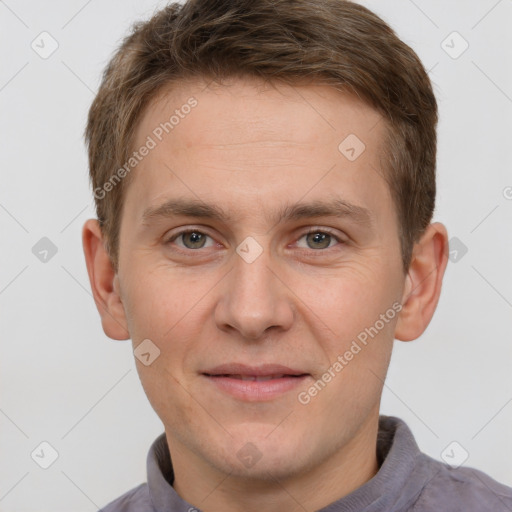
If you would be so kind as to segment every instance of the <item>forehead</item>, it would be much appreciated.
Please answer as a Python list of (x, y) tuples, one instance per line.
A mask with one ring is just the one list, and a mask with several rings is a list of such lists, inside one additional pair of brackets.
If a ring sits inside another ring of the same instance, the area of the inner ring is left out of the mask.
[(192, 82), (164, 89), (148, 106), (135, 132), (135, 149), (141, 146), (151, 137), (155, 145), (133, 171), (133, 183), (127, 192), (139, 206), (137, 215), (172, 192), (181, 196), (212, 197), (216, 191), (227, 206), (252, 199), (258, 203), (258, 195), (264, 191), (267, 203), (284, 198), (298, 200), (302, 195), (344, 187), (348, 195), (358, 186), (362, 202), (379, 203), (387, 192), (376, 194), (376, 187), (387, 187), (382, 177), (380, 158), (385, 126), (379, 113), (355, 96), (321, 85), (296, 86), (280, 84), (274, 86), (255, 80), (236, 79), (222, 85), (216, 83)]
[[(195, 81), (164, 87), (150, 103), (140, 121), (136, 131), (136, 139), (140, 141), (160, 124), (170, 120), (169, 114), (176, 113), (171, 123), (172, 127), (167, 135), (172, 134), (177, 143), (191, 146), (212, 145), (230, 149), (232, 144), (267, 142), (277, 146), (289, 143), (330, 145), (349, 133), (360, 134), (369, 144), (380, 135), (380, 129), (373, 130), (381, 119), (380, 114), (354, 94), (338, 91), (326, 85), (292, 85), (281, 83), (265, 83), (257, 79), (239, 78), (222, 83)], [(192, 98), (198, 103), (194, 108), (187, 108)]]

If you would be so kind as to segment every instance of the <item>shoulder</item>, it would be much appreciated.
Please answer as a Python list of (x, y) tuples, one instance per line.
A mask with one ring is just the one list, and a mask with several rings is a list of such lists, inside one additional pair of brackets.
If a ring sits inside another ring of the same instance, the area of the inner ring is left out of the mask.
[(496, 481), (481, 471), (470, 467), (464, 467), (454, 468), (431, 458), (425, 454), (421, 454), (422, 463), (430, 467), (432, 476), (424, 486), (412, 508), (413, 512), (424, 512), (436, 510), (442, 510), (448, 512), (456, 512), (461, 511), (468, 512), (488, 510), (495, 512), (512, 512), (512, 488), (502, 484)]
[(140, 485), (127, 492), (104, 507), (98, 512), (156, 512), (152, 505), (150, 497), (147, 482)]

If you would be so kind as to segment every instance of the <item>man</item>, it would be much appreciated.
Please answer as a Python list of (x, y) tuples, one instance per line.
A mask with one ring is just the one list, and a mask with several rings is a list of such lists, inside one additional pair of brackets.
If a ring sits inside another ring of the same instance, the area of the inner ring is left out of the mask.
[(415, 53), (377, 16), (355, 3), (339, 0), (227, 2), (200, 0), (167, 6), (147, 22), (136, 25), (109, 64), (89, 114), (86, 136), (98, 219), (85, 222), (83, 240), (90, 281), (105, 333), (113, 339), (132, 339), (138, 372), (145, 391), (165, 429), (148, 454), (148, 481), (107, 506), (106, 511), (359, 511), (453, 511), (512, 510), (512, 490), (471, 468), (454, 469), (421, 453), (404, 421), (379, 415), (380, 400), (394, 340), (416, 340), (428, 326), (436, 307), (447, 262), (448, 238), (444, 225), (431, 222), (434, 208), (437, 106), (427, 74)]

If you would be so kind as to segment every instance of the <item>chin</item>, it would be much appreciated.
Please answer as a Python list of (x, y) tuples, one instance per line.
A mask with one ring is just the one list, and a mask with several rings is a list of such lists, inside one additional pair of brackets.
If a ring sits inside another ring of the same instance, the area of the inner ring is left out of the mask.
[(292, 475), (298, 470), (297, 465), (301, 465), (301, 459), (304, 455), (303, 444), (298, 441), (298, 436), (294, 436), (289, 432), (281, 432), (280, 436), (276, 434), (275, 425), (263, 424), (257, 424), (250, 426), (245, 424), (235, 431), (228, 429), (233, 436), (223, 440), (224, 446), (214, 452), (222, 454), (216, 465), (225, 472), (230, 473), (232, 477), (253, 478), (259, 480), (271, 481), (276, 478), (285, 478)]

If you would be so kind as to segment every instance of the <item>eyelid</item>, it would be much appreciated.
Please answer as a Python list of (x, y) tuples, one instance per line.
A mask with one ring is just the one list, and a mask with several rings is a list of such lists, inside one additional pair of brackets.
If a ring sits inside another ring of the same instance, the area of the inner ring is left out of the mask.
[(335, 231), (331, 228), (319, 226), (315, 226), (308, 228), (307, 232), (304, 232), (302, 236), (305, 234), (315, 233), (320, 232), (329, 234), (339, 239), (340, 238)]
[(306, 235), (309, 235), (313, 233), (324, 233), (331, 236), (341, 243), (348, 241), (341, 235), (340, 235), (338, 231), (331, 228), (324, 227), (320, 226), (313, 226), (306, 231), (301, 234), (299, 238), (301, 238)]

